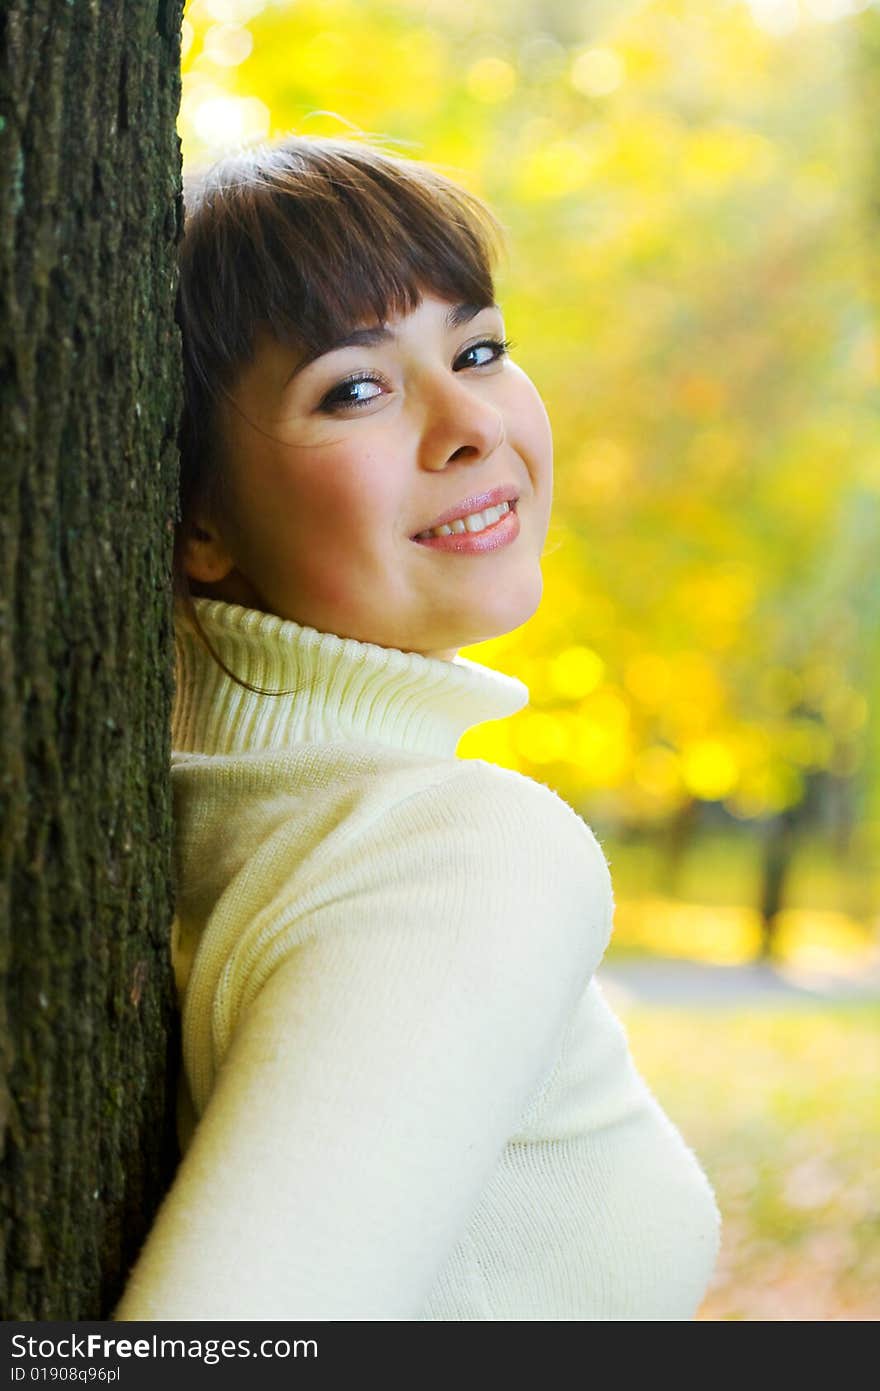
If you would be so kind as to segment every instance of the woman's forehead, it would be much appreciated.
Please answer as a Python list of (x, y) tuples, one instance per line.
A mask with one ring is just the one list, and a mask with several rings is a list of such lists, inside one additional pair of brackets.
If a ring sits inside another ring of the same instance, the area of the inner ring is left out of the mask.
[(451, 331), (466, 324), (484, 310), (500, 308), (494, 301), (482, 304), (448, 298), (430, 290), (423, 290), (412, 307), (393, 308), (383, 317), (368, 311), (352, 319), (351, 325), (336, 335), (328, 335), (326, 343), (310, 346), (292, 336), (280, 338), (268, 324), (262, 324), (255, 330), (253, 362), (255, 366), (280, 377), (282, 384), (298, 369), (331, 352), (352, 346), (373, 346), (393, 338), (395, 329), (416, 316), (425, 317), (429, 314), (437, 318), (441, 326)]

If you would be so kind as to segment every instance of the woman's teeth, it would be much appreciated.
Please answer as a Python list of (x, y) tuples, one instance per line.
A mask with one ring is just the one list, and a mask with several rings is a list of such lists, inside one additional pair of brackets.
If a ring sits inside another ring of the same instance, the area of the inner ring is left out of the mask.
[(507, 501), (479, 512), (472, 513), (449, 524), (442, 525), (421, 533), (416, 539), (434, 536), (444, 536), (469, 532), (479, 532), (494, 524), (506, 513), (510, 511), (510, 505)]

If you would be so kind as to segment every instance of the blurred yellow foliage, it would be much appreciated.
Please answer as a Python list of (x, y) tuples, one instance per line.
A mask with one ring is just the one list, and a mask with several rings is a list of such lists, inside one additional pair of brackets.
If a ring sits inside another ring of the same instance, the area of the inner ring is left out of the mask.
[(685, 742), (681, 754), (682, 775), (688, 790), (698, 797), (708, 800), (718, 800), (730, 793), (737, 785), (739, 769), (732, 750), (720, 740), (708, 738)]
[(732, 181), (763, 180), (773, 172), (776, 162), (776, 153), (772, 142), (753, 131), (730, 124), (719, 124), (695, 132), (687, 143), (683, 172), (686, 183), (709, 192), (716, 192)]
[(516, 71), (510, 63), (499, 57), (488, 56), (478, 60), (472, 65), (467, 74), (467, 84), (469, 92), (479, 101), (492, 104), (507, 100), (513, 93), (516, 87)]
[(625, 63), (621, 56), (612, 48), (596, 47), (577, 52), (573, 57), (570, 70), (570, 81), (577, 90), (591, 97), (599, 97), (606, 96), (620, 86), (625, 74)]
[(583, 646), (573, 646), (564, 649), (550, 661), (550, 682), (553, 690), (565, 699), (577, 699), (593, 691), (601, 681), (605, 668), (605, 664), (595, 651)]

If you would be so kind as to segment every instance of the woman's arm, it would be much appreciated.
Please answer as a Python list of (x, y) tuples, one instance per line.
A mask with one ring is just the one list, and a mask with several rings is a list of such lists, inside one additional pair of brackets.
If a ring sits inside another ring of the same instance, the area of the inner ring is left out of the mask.
[[(549, 1072), (570, 1015), (605, 947), (612, 913), (608, 869), (594, 836), (548, 788), (511, 775), (493, 778), (485, 765), (463, 764), (464, 774), (391, 810), (359, 892), (326, 903), (308, 917), (307, 928), (240, 1010), (203, 1116), (114, 1315), (116, 1319), (285, 1319), (402, 1320), (416, 1318), (441, 1267), (454, 1248), (524, 1108)], [(222, 988), (236, 994), (227, 969)]]

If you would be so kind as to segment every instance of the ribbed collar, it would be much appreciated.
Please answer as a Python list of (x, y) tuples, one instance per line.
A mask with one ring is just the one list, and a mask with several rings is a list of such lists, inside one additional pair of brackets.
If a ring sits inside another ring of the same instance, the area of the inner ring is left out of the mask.
[(193, 599), (198, 620), (223, 662), (245, 681), (265, 689), (297, 692), (279, 696), (255, 694), (232, 681), (209, 654), (184, 618), (176, 621), (177, 670), (171, 745), (175, 753), (229, 754), (289, 748), (303, 741), (362, 739), (424, 754), (453, 756), (461, 735), (473, 725), (515, 714), (528, 702), (529, 690), (520, 680), (457, 655), (451, 662), (326, 633), (251, 608), (203, 597)]

